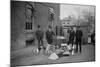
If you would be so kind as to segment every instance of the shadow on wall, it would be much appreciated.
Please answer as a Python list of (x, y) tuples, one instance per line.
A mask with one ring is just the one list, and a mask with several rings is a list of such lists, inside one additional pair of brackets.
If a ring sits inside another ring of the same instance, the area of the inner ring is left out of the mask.
[(24, 15), (25, 10), (24, 12), (25, 7), (24, 6), (25, 2), (13, 1), (11, 1), (11, 50), (20, 49), (18, 48), (23, 48), (25, 46), (24, 39), (24, 33), (25, 25), (24, 27), (25, 21), (25, 13)]

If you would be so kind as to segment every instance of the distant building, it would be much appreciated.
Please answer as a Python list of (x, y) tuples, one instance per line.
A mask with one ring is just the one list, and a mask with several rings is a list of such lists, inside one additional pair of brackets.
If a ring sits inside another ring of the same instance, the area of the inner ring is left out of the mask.
[[(74, 18), (69, 18), (69, 17), (64, 18), (63, 20), (61, 20), (61, 23), (64, 30), (64, 31), (66, 35), (66, 38), (68, 42), (68, 35), (67, 35), (68, 33), (66, 32), (70, 27), (73, 27), (75, 31), (77, 27), (80, 27), (83, 33), (83, 39), (82, 40), (84, 44), (86, 44), (88, 40), (88, 34), (89, 32), (94, 30), (94, 24), (90, 22), (90, 25), (89, 25), (89, 22), (83, 19), (80, 19), (79, 20)], [(91, 25), (91, 26), (90, 26)]]

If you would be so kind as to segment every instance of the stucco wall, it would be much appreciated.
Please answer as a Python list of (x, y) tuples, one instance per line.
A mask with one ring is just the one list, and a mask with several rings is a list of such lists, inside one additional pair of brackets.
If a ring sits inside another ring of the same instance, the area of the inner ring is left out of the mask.
[(24, 27), (25, 21), (25, 14), (23, 13), (25, 13), (24, 9), (25, 11), (24, 4), (25, 6), (25, 2), (23, 2), (11, 1), (11, 46), (12, 50), (19, 49), (19, 48), (23, 48), (25, 46), (24, 39), (24, 33), (25, 25)]
[[(11, 50), (15, 50), (23, 48), (26, 46), (25, 43), (25, 39), (26, 35), (25, 37), (25, 30), (26, 32), (25, 28), (25, 24), (26, 20), (25, 15), (25, 2), (23, 1), (12, 1), (11, 4)], [(41, 4), (35, 2), (36, 3), (34, 4), (35, 3), (34, 2), (30, 2), (33, 6), (33, 3), (35, 6), (36, 12), (36, 18), (35, 16), (33, 24), (34, 30), (33, 31), (37, 29), (37, 26), (38, 24), (41, 25), (41, 26), (44, 32), (45, 31), (47, 30), (47, 26), (51, 23), (48, 21), (48, 11), (49, 7), (47, 7)], [(55, 20), (54, 21), (55, 25), (59, 25), (59, 9), (60, 11), (59, 6), (58, 4), (54, 4), (46, 3), (46, 5), (51, 7), (54, 8), (55, 16), (54, 15)]]

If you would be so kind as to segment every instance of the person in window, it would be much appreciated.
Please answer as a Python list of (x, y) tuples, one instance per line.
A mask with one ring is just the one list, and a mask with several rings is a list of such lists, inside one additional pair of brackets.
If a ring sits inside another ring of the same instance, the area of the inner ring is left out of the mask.
[(78, 47), (79, 45), (79, 50), (80, 54), (82, 51), (81, 46), (83, 33), (82, 32), (80, 29), (80, 27), (78, 27), (76, 31), (76, 36), (75, 34), (76, 38), (76, 52), (78, 52)]
[(38, 29), (36, 31), (36, 37), (38, 41), (38, 49), (40, 52), (41, 48), (41, 47), (45, 47), (43, 45), (43, 35), (44, 35), (42, 30), (41, 29), (40, 25), (38, 25)]
[(53, 42), (53, 36), (55, 35), (53, 31), (52, 30), (51, 26), (48, 26), (48, 30), (46, 32), (46, 39), (48, 44), (52, 44)]

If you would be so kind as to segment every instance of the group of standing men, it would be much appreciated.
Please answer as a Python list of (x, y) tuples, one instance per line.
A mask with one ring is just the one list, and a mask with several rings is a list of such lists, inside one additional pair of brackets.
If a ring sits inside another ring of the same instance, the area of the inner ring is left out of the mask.
[[(38, 41), (38, 49), (40, 52), (41, 48), (47, 49), (46, 48), (43, 44), (43, 41), (44, 33), (41, 29), (40, 25), (38, 25), (38, 29), (36, 31), (36, 37)], [(53, 40), (53, 38), (55, 35), (53, 31), (52, 32), (52, 27), (50, 26), (48, 26), (48, 30), (45, 32), (46, 36), (46, 39), (48, 44), (52, 44)]]
[[(83, 34), (81, 30), (80, 31), (80, 27), (77, 27), (77, 30), (75, 32), (71, 26), (71, 30), (69, 32), (69, 40), (68, 44), (72, 44), (72, 48), (73, 47), (73, 43), (77, 44), (76, 45), (76, 52), (80, 51), (79, 52), (81, 53), (82, 51), (81, 45), (82, 43), (82, 38)], [(78, 49), (79, 46), (79, 50)]]
[[(74, 43), (77, 45), (76, 46), (76, 52), (78, 52), (78, 50), (81, 54), (82, 50), (81, 48), (82, 38), (83, 34), (79, 27), (78, 27), (76, 31), (75, 32), (71, 26), (71, 30), (69, 32), (69, 39), (68, 44), (72, 44), (72, 48)], [(38, 41), (38, 49), (40, 52), (41, 48), (42, 48), (46, 49), (43, 44), (43, 41), (44, 33), (41, 29), (40, 25), (38, 25), (38, 29), (36, 31), (36, 37)], [(52, 32), (52, 27), (50, 26), (48, 26), (48, 30), (45, 32), (46, 36), (46, 39), (48, 44), (52, 44), (53, 40), (53, 38), (55, 35), (53, 31)], [(79, 46), (79, 51), (78, 49)], [(75, 41), (76, 42), (74, 42), (74, 41)]]

